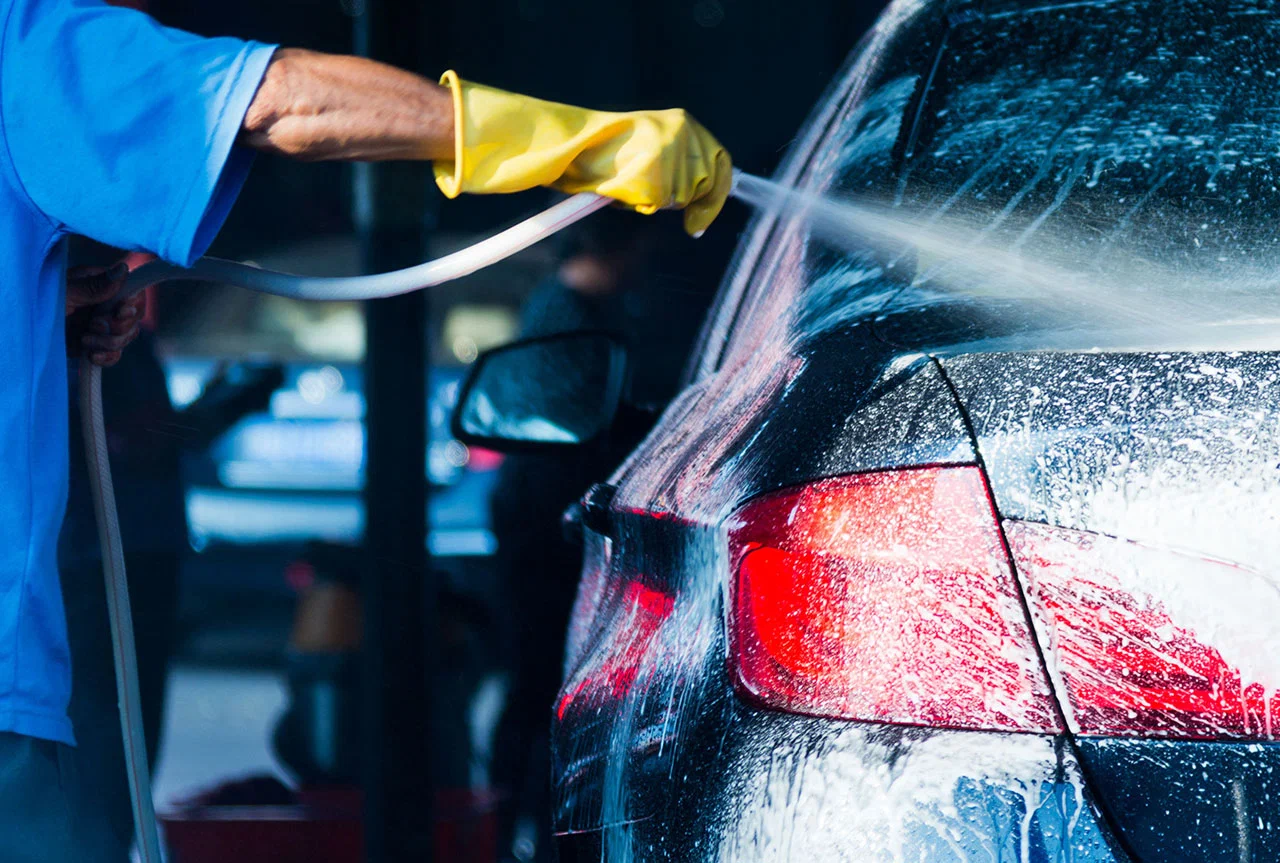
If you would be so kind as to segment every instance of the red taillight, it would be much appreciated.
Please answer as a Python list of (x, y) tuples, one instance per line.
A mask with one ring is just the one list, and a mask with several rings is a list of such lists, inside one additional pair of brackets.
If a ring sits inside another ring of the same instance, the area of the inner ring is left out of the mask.
[(1274, 697), (1280, 677), (1280, 591), (1271, 577), (1229, 563), (1141, 545), (1101, 535), (1010, 520), (1004, 528), (1017, 565), (1027, 584), (1029, 604), (1046, 648), (1046, 658), (1069, 705), (1069, 719), (1074, 731), (1085, 734), (1154, 736), (1195, 739), (1274, 739), (1273, 730), (1280, 730), (1280, 700)]
[(618, 701), (626, 697), (634, 685), (660, 627), (671, 615), (674, 601), (668, 594), (650, 587), (639, 581), (628, 581), (615, 598), (617, 605), (604, 623), (596, 650), (565, 682), (556, 705), (557, 718), (563, 719), (571, 705), (585, 703), (598, 706), (608, 701)]
[(739, 686), (758, 701), (783, 710), (850, 719), (975, 729), (1053, 732), (1061, 730), (1003, 546), (991, 501), (979, 468), (966, 466), (901, 470), (832, 479), (762, 497), (740, 510), (729, 524), (730, 559), (734, 570), (731, 610), (732, 660)]

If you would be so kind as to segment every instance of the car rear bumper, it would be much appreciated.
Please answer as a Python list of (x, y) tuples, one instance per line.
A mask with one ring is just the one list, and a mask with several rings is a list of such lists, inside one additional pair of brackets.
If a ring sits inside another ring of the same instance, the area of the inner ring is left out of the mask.
[(1085, 788), (1073, 750), (1061, 737), (926, 729), (812, 719), (756, 709), (725, 693), (720, 720), (680, 735), (668, 756), (633, 757), (611, 793), (603, 788), (602, 829), (563, 831), (557, 837), (562, 860), (702, 861), (801, 861), (805, 863), (832, 861), (914, 861), (968, 863), (999, 861), (1098, 863), (1126, 863)]

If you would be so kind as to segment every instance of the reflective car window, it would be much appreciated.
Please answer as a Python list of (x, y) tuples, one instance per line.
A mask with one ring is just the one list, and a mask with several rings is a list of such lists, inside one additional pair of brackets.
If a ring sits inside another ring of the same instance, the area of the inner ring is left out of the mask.
[(986, 5), (987, 12), (934, 17), (897, 3), (889, 14), (908, 18), (893, 36), (872, 37), (857, 61), (839, 121), (819, 148), (799, 187), (878, 209), (900, 223), (890, 240), (820, 242), (794, 220), (773, 235), (768, 261), (757, 267), (726, 362), (781, 345), (792, 351), (809, 338), (852, 324), (871, 325), (885, 340), (914, 349), (1025, 347), (1271, 347), (1280, 306), (1274, 286), (1280, 145), (1274, 96), (1280, 44), (1280, 15), (1258, 7), (1248, 15), (1222, 16), (1193, 3), (1179, 3), (1159, 27), (1149, 26), (1149, 6), (1124, 2), (1040, 5), (1006, 2)]

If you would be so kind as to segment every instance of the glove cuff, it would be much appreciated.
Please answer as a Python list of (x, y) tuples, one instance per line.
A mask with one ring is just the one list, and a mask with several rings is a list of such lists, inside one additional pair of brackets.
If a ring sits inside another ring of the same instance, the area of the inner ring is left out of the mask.
[(442, 76), (439, 83), (451, 91), (453, 103), (455, 138), (454, 157), (451, 161), (437, 160), (433, 163), (433, 170), (437, 186), (449, 200), (458, 197), (463, 190), (463, 175), (465, 144), (465, 121), (463, 109), (462, 81), (455, 70), (448, 70)]

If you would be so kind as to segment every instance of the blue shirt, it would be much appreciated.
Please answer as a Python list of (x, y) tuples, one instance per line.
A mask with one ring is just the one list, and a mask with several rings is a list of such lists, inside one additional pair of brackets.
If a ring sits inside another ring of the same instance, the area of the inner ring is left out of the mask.
[(66, 627), (56, 565), (56, 547), (66, 499), (68, 460), (64, 302), (67, 234), (75, 232), (124, 249), (152, 251), (173, 262), (188, 264), (204, 252), (236, 197), (249, 167), (249, 152), (234, 146), (241, 123), (275, 47), (227, 38), (207, 39), (162, 27), (145, 14), (91, 0), (0, 0), (0, 730), (69, 743), (74, 739), (66, 712), (71, 684)]

